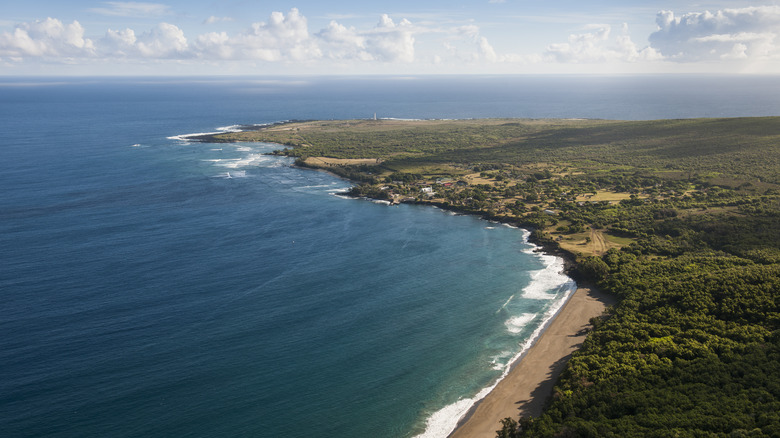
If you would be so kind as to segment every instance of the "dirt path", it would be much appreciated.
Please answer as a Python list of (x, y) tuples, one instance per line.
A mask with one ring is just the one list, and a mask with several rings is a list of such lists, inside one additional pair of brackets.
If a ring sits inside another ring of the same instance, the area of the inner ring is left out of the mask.
[(592, 252), (597, 255), (601, 255), (605, 253), (610, 248), (604, 237), (603, 232), (591, 229), (590, 234), (591, 240), (590, 244), (592, 249)]

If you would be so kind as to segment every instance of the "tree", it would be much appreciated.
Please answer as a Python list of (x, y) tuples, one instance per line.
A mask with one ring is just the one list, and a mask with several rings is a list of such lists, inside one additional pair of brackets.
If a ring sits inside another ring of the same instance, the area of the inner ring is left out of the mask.
[(600, 257), (591, 256), (586, 258), (579, 264), (578, 269), (583, 276), (597, 282), (602, 281), (609, 273), (609, 266)]
[(501, 420), (502, 429), (496, 431), (496, 438), (520, 438), (521, 434), (519, 429), (518, 422), (513, 419), (509, 417), (507, 417)]

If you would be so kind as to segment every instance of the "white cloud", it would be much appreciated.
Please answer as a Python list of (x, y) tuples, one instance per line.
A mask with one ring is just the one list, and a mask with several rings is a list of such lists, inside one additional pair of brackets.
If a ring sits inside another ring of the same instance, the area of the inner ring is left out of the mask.
[(365, 61), (369, 61), (375, 58), (366, 51), (366, 37), (364, 36), (353, 27), (347, 27), (332, 20), (327, 27), (316, 34), (327, 54), (328, 58), (341, 60), (348, 59), (357, 59)]
[[(306, 63), (324, 58), (341, 61), (374, 61), (392, 63), (412, 63), (415, 59), (415, 33), (426, 31), (403, 19), (396, 23), (387, 15), (382, 15), (378, 24), (371, 28), (357, 29), (333, 21), (325, 28), (314, 34), (309, 33), (307, 18), (294, 8), (287, 13), (273, 12), (267, 21), (254, 23), (243, 31), (232, 35), (225, 32), (211, 32), (195, 36), (190, 40), (178, 26), (168, 23), (161, 23), (144, 32), (129, 28), (107, 30), (102, 38), (94, 42), (84, 38), (84, 30), (77, 21), (67, 26), (55, 19), (19, 24), (14, 31), (0, 34), (0, 56), (20, 61), (30, 57), (73, 58), (118, 59), (128, 61), (150, 59), (254, 60), (272, 62), (291, 62)], [(112, 6), (145, 5), (149, 7), (133, 9), (146, 11), (165, 10), (152, 8), (150, 3), (141, 4), (112, 2)], [(486, 41), (479, 43), (488, 53), (492, 49)], [(212, 16), (207, 22), (215, 23), (222, 20)]]
[(93, 56), (95, 52), (94, 44), (90, 39), (84, 38), (84, 29), (78, 21), (74, 21), (70, 24), (65, 25), (59, 19), (48, 18), (44, 20), (19, 24), (12, 33), (6, 32), (0, 34), (0, 56), (13, 57), (86, 57)]
[(219, 33), (215, 32), (211, 32), (209, 33), (198, 36), (195, 43), (201, 57), (208, 59), (232, 59), (236, 57), (235, 49), (230, 43), (230, 37), (224, 32)]
[(714, 14), (708, 11), (688, 13), (678, 17), (671, 11), (658, 12), (656, 22), (659, 29), (648, 37), (652, 46), (669, 59), (684, 62), (725, 59), (767, 59), (780, 57), (780, 49), (777, 36), (780, 31), (780, 5), (717, 10)]
[(166, 5), (157, 3), (131, 2), (110, 1), (108, 2), (102, 2), (108, 7), (92, 8), (88, 10), (102, 15), (128, 17), (158, 17), (171, 14), (170, 7)]
[(415, 31), (410, 21), (403, 19), (397, 24), (386, 14), (383, 14), (375, 28), (370, 31), (365, 33), (365, 41), (366, 51), (375, 59), (387, 62), (397, 62), (410, 63), (414, 61), (415, 53), (415, 39), (414, 35)]
[(591, 31), (578, 34), (569, 35), (568, 42), (550, 44), (547, 48), (545, 54), (549, 59), (563, 63), (591, 63), (614, 62), (630, 62), (659, 60), (663, 57), (654, 49), (649, 47), (639, 50), (630, 37), (627, 24), (623, 24), (620, 33), (613, 39), (611, 25), (590, 25), (586, 27)]
[(109, 29), (104, 37), (100, 41), (100, 51), (103, 56), (110, 57), (134, 58), (171, 59), (192, 58), (193, 54), (189, 47), (188, 42), (182, 30), (173, 24), (161, 23), (149, 31), (137, 36), (134, 30), (128, 29), (116, 31)]
[(371, 29), (361, 30), (345, 26), (335, 21), (331, 21), (327, 27), (316, 34), (318, 44), (320, 44), (329, 58), (343, 60), (376, 61), (390, 63), (411, 63), (415, 61), (416, 35), (429, 30), (413, 25), (408, 19), (401, 19), (397, 24), (388, 14), (382, 14), (378, 23)]
[(445, 47), (452, 54), (463, 58), (463, 55), (459, 54), (460, 50), (455, 45), (458, 39), (464, 39), (469, 42), (471, 48), (467, 49), (464, 61), (476, 62), (483, 60), (493, 63), (515, 60), (516, 56), (510, 55), (499, 55), (495, 50), (486, 37), (481, 35), (479, 27), (472, 24), (456, 27), (452, 32), (453, 36), (450, 40), (445, 43)]
[(304, 61), (320, 58), (322, 54), (316, 43), (309, 35), (307, 19), (294, 7), (286, 16), (280, 12), (273, 12), (268, 22), (261, 22), (253, 23), (250, 28), (232, 38), (223, 33), (211, 33), (199, 36), (195, 45), (201, 56), (205, 58), (216, 57), (222, 59), (246, 59), (268, 61)]

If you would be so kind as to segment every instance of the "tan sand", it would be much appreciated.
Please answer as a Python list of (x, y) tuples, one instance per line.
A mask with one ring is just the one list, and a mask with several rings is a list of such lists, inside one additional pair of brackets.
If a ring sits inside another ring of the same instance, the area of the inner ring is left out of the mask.
[(540, 415), (547, 399), (551, 396), (554, 384), (573, 351), (580, 347), (584, 341), (590, 318), (601, 315), (607, 306), (614, 302), (613, 298), (594, 289), (581, 287), (577, 289), (543, 334), (520, 361), (500, 383), (473, 409), (465, 423), (460, 425), (450, 437), (455, 438), (495, 438), (497, 430), (501, 428), (500, 420), (507, 418), (532, 417)]

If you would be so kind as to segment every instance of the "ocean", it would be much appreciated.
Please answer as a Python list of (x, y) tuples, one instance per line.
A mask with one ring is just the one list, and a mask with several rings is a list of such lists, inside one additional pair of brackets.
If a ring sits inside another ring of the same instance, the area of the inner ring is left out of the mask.
[(445, 437), (463, 412), (488, 391), (543, 328), (576, 285), (562, 274), (562, 260), (535, 251), (527, 231), (423, 206), (392, 206), (340, 196), (351, 184), (326, 173), (292, 167), (290, 159), (265, 155), (277, 146), (263, 143), (217, 144), (190, 142), (186, 134), (229, 130), (240, 124), (261, 124), (293, 119), (397, 118), (480, 118), (489, 117), (641, 119), (780, 115), (780, 79), (772, 77), (602, 76), (426, 76), (418, 77), (169, 78), (0, 78), (0, 185), (0, 423), (0, 437), (199, 437), (222, 436), (283, 437)]

